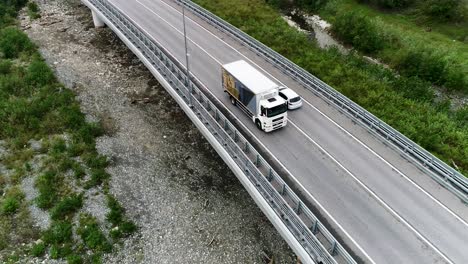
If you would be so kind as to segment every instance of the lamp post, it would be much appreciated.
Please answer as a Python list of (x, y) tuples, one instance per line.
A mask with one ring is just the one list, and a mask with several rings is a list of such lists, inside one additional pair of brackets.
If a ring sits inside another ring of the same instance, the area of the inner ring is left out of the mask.
[(189, 106), (191, 107), (193, 106), (192, 101), (192, 87), (190, 84), (190, 80), (189, 61), (189, 56), (187, 42), (186, 28), (185, 19), (185, 7), (184, 3), (182, 4), (183, 10), (182, 8), (183, 21), (183, 25), (184, 41), (185, 47), (186, 67), (186, 82), (189, 89)]

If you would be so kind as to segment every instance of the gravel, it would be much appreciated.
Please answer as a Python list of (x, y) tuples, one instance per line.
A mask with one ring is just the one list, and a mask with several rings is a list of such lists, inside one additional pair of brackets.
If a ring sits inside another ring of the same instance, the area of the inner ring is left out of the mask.
[[(126, 209), (128, 215), (139, 227), (138, 232), (124, 241), (117, 252), (104, 256), (105, 263), (268, 263), (271, 257), (277, 263), (297, 263), (294, 254), (247, 193), (237, 179), (170, 96), (156, 81), (138, 60), (109, 29), (93, 29), (90, 11), (77, 0), (39, 1), (42, 18), (31, 22), (23, 16), (22, 26), (33, 41), (38, 44), (41, 53), (63, 83), (76, 92), (82, 108), (90, 120), (100, 120), (107, 134), (97, 140), (97, 148), (100, 153), (108, 156), (112, 162), (107, 171), (112, 175), (110, 190)], [(85, 209), (104, 216), (106, 212), (102, 202), (103, 198), (98, 196), (94, 205), (85, 204)]]

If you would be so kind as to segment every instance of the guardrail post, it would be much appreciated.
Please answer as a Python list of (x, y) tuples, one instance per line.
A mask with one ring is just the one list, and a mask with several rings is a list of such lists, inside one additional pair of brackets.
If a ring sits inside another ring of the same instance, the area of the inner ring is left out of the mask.
[(313, 226), (312, 225), (311, 230), (314, 235), (317, 234), (318, 228), (318, 220), (315, 220)]
[(336, 248), (337, 244), (335, 240), (332, 244), (332, 248), (331, 246), (329, 253), (330, 251), (330, 255), (334, 256), (336, 253)]

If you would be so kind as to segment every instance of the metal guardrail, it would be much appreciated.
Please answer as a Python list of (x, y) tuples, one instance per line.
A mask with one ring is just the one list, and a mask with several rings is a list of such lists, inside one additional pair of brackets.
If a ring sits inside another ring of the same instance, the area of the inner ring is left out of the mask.
[(304, 87), (334, 106), (341, 112), (345, 114), (357, 123), (361, 124), (365, 128), (373, 134), (378, 136), (403, 154), (407, 157), (416, 162), (419, 167), (429, 172), (429, 175), (442, 185), (459, 197), (463, 202), (468, 203), (468, 179), (460, 173), (384, 122), (328, 85), (313, 75), (303, 69), (283, 56), (237, 28), (222, 19), (191, 1), (183, 0), (174, 0), (179, 4), (183, 4), (195, 14), (216, 28), (236, 38), (244, 45), (248, 47), (258, 55), (262, 57), (303, 85)]
[(195, 79), (190, 81), (190, 86), (186, 82), (185, 68), (150, 36), (145, 35), (143, 30), (136, 25), (117, 8), (105, 0), (86, 0), (96, 8), (130, 41), (136, 46), (145, 57), (165, 78), (179, 95), (203, 123), (216, 139), (225, 149), (251, 182), (303, 248), (316, 263), (357, 263), (309, 209), (303, 204), (299, 198), (267, 162), (216, 106), (216, 102), (211, 101), (209, 97), (204, 94), (202, 86)]

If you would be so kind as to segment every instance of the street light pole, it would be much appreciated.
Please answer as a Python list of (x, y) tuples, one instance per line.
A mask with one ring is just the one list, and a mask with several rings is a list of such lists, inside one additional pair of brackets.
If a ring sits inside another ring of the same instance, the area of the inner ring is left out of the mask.
[(192, 107), (192, 87), (190, 84), (190, 80), (189, 61), (189, 56), (187, 42), (186, 28), (185, 19), (185, 7), (184, 3), (182, 4), (183, 10), (182, 8), (183, 22), (183, 27), (184, 39), (185, 47), (186, 67), (186, 82), (189, 89), (189, 106)]

